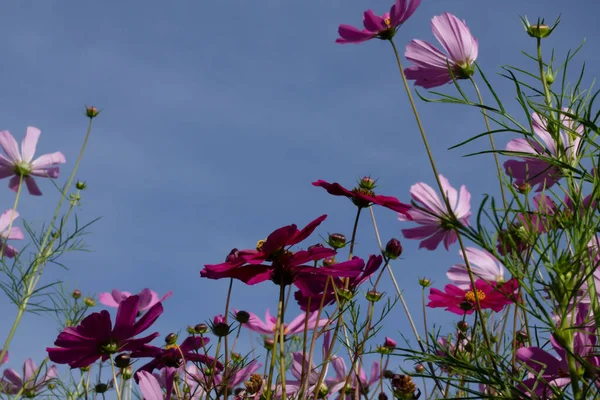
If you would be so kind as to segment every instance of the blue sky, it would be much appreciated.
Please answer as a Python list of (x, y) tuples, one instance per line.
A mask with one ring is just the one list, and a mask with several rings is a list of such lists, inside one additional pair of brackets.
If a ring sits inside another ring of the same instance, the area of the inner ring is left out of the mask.
[[(232, 247), (251, 248), (274, 229), (294, 222), (301, 226), (323, 213), (330, 215), (317, 234), (339, 231), (350, 236), (354, 214), (352, 203), (311, 186), (310, 181), (324, 179), (351, 186), (363, 174), (379, 178), (379, 192), (408, 202), (410, 186), (419, 181), (435, 184), (388, 43), (376, 41), (360, 45), (334, 45), (339, 23), (359, 25), (367, 7), (380, 14), (388, 10), (392, 1), (324, 0), (306, 2), (283, 0), (100, 2), (34, 1), (4, 2), (0, 7), (2, 67), (0, 129), (9, 129), (20, 142), (28, 124), (42, 129), (39, 154), (60, 150), (68, 159), (59, 182), (64, 182), (72, 168), (85, 132), (84, 103), (104, 110), (95, 121), (89, 147), (77, 177), (88, 182), (78, 214), (85, 220), (102, 217), (86, 240), (93, 252), (67, 255), (62, 260), (71, 270), (49, 268), (48, 279), (60, 279), (88, 294), (119, 288), (135, 292), (148, 287), (162, 294), (174, 290), (156, 327), (163, 335), (206, 320), (223, 311), (227, 282), (202, 280), (198, 274), (204, 264), (221, 262)], [(514, 97), (509, 84), (496, 74), (503, 63), (532, 68), (519, 49), (533, 51), (534, 42), (522, 30), (519, 14), (553, 20), (562, 12), (562, 24), (545, 45), (555, 47), (559, 59), (587, 37), (587, 43), (574, 64), (578, 68), (586, 60), (588, 84), (598, 73), (600, 40), (596, 19), (600, 6), (593, 0), (582, 0), (568, 7), (556, 0), (485, 2), (426, 0), (400, 31), (395, 40), (401, 50), (413, 37), (435, 42), (428, 22), (446, 10), (465, 20), (480, 44), (478, 61), (506, 102)], [(447, 151), (447, 147), (484, 130), (482, 118), (474, 109), (418, 103), (440, 169), (455, 187), (465, 183), (472, 194), (472, 208), (476, 208), (485, 193), (497, 194), (491, 156), (466, 159), (460, 156), (475, 149), (488, 149), (486, 140), (461, 150)], [(459, 260), (457, 247), (433, 253), (417, 249), (418, 243), (404, 240), (404, 258), (393, 265), (414, 314), (419, 315), (418, 276), (427, 276), (443, 287), (447, 268)], [(11, 349), (11, 366), (16, 367), (29, 355), (40, 361), (58, 333), (50, 317), (27, 316)], [(236, 284), (231, 305), (263, 315), (265, 307), (275, 308), (277, 287), (266, 283), (251, 288)], [(49, 182), (41, 182), (44, 198), (25, 197), (18, 208), (24, 219), (39, 224), (50, 216), (58, 196)], [(391, 210), (375, 209), (383, 240), (400, 236), (401, 225)], [(357, 254), (366, 257), (377, 250), (369, 220), (361, 221)], [(399, 306), (383, 331), (390, 336), (411, 335)], [(16, 310), (5, 299), (0, 302), (6, 333)], [(13, 193), (5, 189), (2, 198), (6, 209), (14, 202)], [(445, 313), (433, 311), (432, 320), (451, 320)], [(393, 286), (386, 280), (381, 287), (391, 294)], [(511, 138), (497, 137), (500, 147)]]

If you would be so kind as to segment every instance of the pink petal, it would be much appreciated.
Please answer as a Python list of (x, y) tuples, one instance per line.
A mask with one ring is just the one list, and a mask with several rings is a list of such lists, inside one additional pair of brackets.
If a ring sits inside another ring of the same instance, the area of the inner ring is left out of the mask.
[(37, 176), (45, 178), (58, 178), (60, 170), (60, 168), (58, 167), (51, 167), (49, 168), (35, 168), (31, 170), (30, 175), (35, 176)]
[(13, 221), (20, 216), (19, 215), (18, 211), (11, 209), (9, 209), (5, 211), (0, 215), (0, 232), (4, 232), (8, 227), (12, 221)]
[(367, 31), (375, 32), (379, 32), (383, 31), (388, 28), (385, 23), (383, 18), (374, 14), (372, 10), (367, 10), (364, 14), (363, 23)]
[(360, 43), (371, 39), (375, 37), (377, 33), (364, 30), (359, 30), (353, 26), (347, 25), (339, 25), (338, 31), (340, 38), (336, 39), (336, 43), (342, 44), (353, 43)]
[(115, 298), (109, 293), (103, 292), (98, 295), (98, 296), (100, 303), (108, 307), (113, 307), (117, 308), (119, 306), (119, 302), (115, 301)]
[(18, 191), (21, 181), (21, 180), (20, 176), (16, 175), (14, 177), (10, 179), (8, 185), (10, 190), (16, 193)]
[(66, 163), (66, 159), (64, 155), (60, 152), (56, 152), (45, 154), (39, 157), (31, 163), (33, 170), (37, 170), (48, 167), (53, 166), (57, 164), (62, 164)]
[(36, 374), (37, 367), (31, 358), (27, 358), (24, 364), (23, 371), (23, 379), (26, 383), (26, 387), (30, 389), (34, 386), (35, 382)]
[(39, 196), (43, 195), (42, 194), (42, 193), (33, 177), (29, 176), (28, 176), (24, 178), (28, 191), (30, 195)]
[(138, 384), (141, 392), (145, 399), (146, 400), (163, 400), (163, 392), (159, 383), (155, 377), (150, 373), (146, 371), (140, 371), (136, 373), (139, 380)]
[(428, 185), (424, 183), (420, 182), (412, 186), (410, 190), (411, 197), (417, 202), (421, 203), (423, 207), (431, 211), (435, 215), (439, 216), (445, 214), (445, 207), (438, 196), (436, 192)]
[(460, 20), (453, 15), (445, 12), (444, 14), (434, 17), (431, 22), (432, 30), (435, 36), (454, 61), (459, 64), (470, 64), (477, 59), (478, 52), (478, 47), (477, 42), (471, 34), (465, 22)]
[(27, 129), (26, 134), (21, 144), (21, 153), (23, 161), (28, 163), (32, 160), (35, 153), (37, 144), (41, 131), (37, 128), (29, 126)]
[(7, 155), (10, 160), (14, 163), (21, 162), (21, 157), (19, 151), (18, 145), (16, 141), (9, 131), (2, 131), (0, 134), (0, 147), (2, 147), (4, 151)]
[[(15, 170), (14, 172), (13, 164), (8, 165), (10, 166), (3, 166), (5, 165), (0, 166), (0, 179), (2, 179), (15, 175)], [(0, 165), (3, 158), (0, 154)]]

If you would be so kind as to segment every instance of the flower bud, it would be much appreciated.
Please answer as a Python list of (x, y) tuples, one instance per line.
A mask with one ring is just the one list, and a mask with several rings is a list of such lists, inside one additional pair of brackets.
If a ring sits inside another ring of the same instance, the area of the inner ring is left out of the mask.
[(373, 190), (374, 189), (376, 185), (375, 184), (376, 182), (369, 176), (365, 176), (367, 177), (363, 177), (359, 183), (359, 187), (365, 189), (369, 190)]
[(528, 34), (532, 37), (541, 39), (542, 38), (548, 37), (551, 32), (551, 30), (549, 26), (545, 24), (539, 24), (535, 25), (531, 25), (526, 28)]
[(171, 345), (176, 344), (178, 337), (175, 333), (169, 333), (165, 338), (165, 342), (167, 345)]
[(424, 372), (425, 371), (425, 367), (421, 364), (417, 364), (415, 367), (415, 371), (420, 374)]
[(97, 393), (101, 393), (99, 394), (105, 393), (108, 389), (108, 385), (103, 383), (99, 383), (95, 385), (94, 390)]
[(519, 194), (528, 194), (531, 190), (532, 188), (530, 184), (526, 182), (523, 182), (519, 184), (515, 183), (513, 185)]
[(529, 337), (526, 331), (524, 330), (519, 330), (516, 335), (517, 341), (522, 343), (526, 342), (529, 338)]
[(80, 290), (77, 289), (72, 292), (72, 298), (76, 299), (76, 300), (80, 298), (82, 294)]
[(85, 190), (87, 187), (87, 182), (77, 181), (75, 185), (76, 189), (81, 190)]
[(385, 337), (385, 340), (383, 346), (387, 348), (391, 348), (393, 349), (397, 347), (397, 342), (394, 340), (388, 337)]
[(346, 236), (340, 233), (332, 233), (334, 234), (329, 234), (328, 241), (329, 246), (336, 250), (345, 247), (346, 243)]
[(189, 335), (193, 335), (196, 334), (195, 328), (192, 326), (188, 326), (186, 329), (186, 330)]
[(391, 379), (394, 375), (394, 373), (390, 370), (385, 370), (383, 374), (384, 378), (389, 379)]
[(274, 343), (275, 345), (274, 339), (271, 337), (265, 337), (264, 340), (263, 344), (266, 350), (272, 350), (274, 347)]
[(93, 106), (86, 106), (86, 116), (91, 119), (96, 117), (97, 115), (98, 117), (99, 112), (97, 108)]
[(234, 363), (240, 363), (243, 359), (242, 355), (240, 353), (232, 352), (231, 353), (231, 358)]
[(419, 281), (420, 286), (422, 286), (424, 288), (430, 287), (431, 285), (431, 280), (426, 278), (420, 278)]
[(95, 300), (89, 297), (86, 297), (84, 300), (85, 305), (89, 307), (94, 307), (96, 303)]
[(246, 323), (248, 322), (250, 318), (250, 314), (248, 312), (244, 311), (238, 311), (235, 316), (235, 318), (238, 322), (242, 323)]
[(85, 366), (87, 367), (81, 367), (78, 369), (82, 372), (88, 372), (90, 370), (90, 366)]
[(457, 323), (457, 327), (459, 331), (464, 332), (468, 331), (469, 325), (466, 321), (461, 321)]
[(121, 372), (122, 375), (124, 380), (128, 380), (132, 378), (133, 374), (133, 369), (131, 365), (122, 369)]
[(200, 335), (205, 333), (208, 332), (208, 326), (205, 324), (198, 324), (194, 326), (194, 330), (196, 334), (200, 334)]
[(130, 364), (131, 358), (130, 354), (126, 353), (118, 354), (115, 358), (115, 364), (117, 367), (122, 369), (128, 367)]
[(237, 259), (239, 255), (239, 251), (237, 248), (233, 248), (230, 252), (226, 258), (226, 263), (234, 263)]
[(469, 311), (473, 309), (474, 309), (474, 304), (468, 301), (461, 301), (459, 305), (460, 308), (465, 311)]
[(378, 400), (388, 400), (388, 397), (384, 392), (380, 392), (378, 396)]
[(323, 266), (328, 267), (333, 265), (337, 263), (335, 256), (325, 258), (322, 262)]
[(384, 294), (375, 290), (370, 290), (366, 295), (366, 299), (371, 302), (378, 302), (382, 297), (383, 295)]
[(553, 71), (551, 67), (549, 67), (546, 72), (544, 76), (545, 82), (546, 80), (547, 85), (552, 85), (554, 82), (556, 78), (556, 74)]
[(399, 240), (395, 238), (391, 238), (388, 242), (385, 249), (385, 254), (387, 258), (394, 260), (398, 258), (402, 253), (403, 249), (401, 244)]
[(469, 353), (472, 353), (474, 349), (473, 343), (469, 342), (464, 345), (464, 350)]

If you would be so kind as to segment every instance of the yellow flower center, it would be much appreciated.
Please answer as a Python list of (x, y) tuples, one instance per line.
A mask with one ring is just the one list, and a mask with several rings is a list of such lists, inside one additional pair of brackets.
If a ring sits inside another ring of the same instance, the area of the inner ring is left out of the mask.
[(480, 301), (484, 300), (486, 296), (484, 292), (483, 291), (478, 289), (476, 292), (470, 291), (468, 291), (465, 295), (465, 300), (469, 302), (474, 303), (476, 298)]
[(177, 349), (180, 347), (176, 344), (169, 344), (171, 345), (167, 345), (166, 344), (165, 349), (169, 350), (172, 349)]
[(266, 240), (260, 240), (257, 242), (256, 249), (258, 251), (262, 251), (262, 248)]
[(384, 22), (388, 28), (389, 27), (391, 26), (391, 18), (386, 18), (385, 20), (384, 18)]

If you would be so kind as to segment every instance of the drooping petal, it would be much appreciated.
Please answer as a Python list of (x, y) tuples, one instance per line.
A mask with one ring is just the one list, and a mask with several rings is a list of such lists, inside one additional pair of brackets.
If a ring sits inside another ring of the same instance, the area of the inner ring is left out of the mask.
[(29, 194), (35, 196), (40, 196), (43, 194), (42, 193), (33, 177), (29, 176), (28, 176), (24, 178), (25, 183), (27, 187)]

